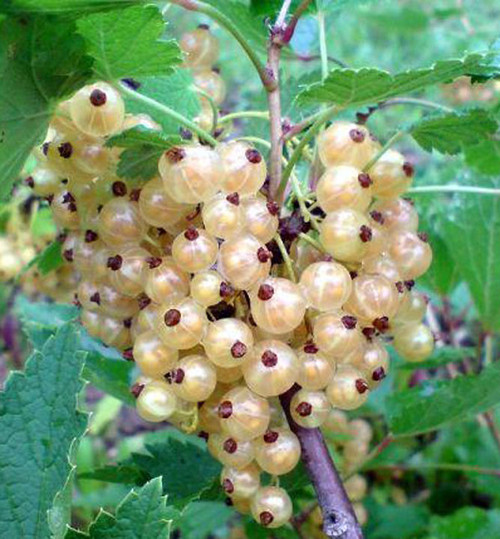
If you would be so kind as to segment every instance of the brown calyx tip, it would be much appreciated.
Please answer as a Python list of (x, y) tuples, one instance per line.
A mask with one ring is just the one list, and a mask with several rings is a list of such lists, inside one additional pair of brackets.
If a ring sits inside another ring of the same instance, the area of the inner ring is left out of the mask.
[(164, 377), (168, 383), (173, 384), (173, 383), (180, 384), (184, 379), (185, 375), (185, 371), (181, 368), (177, 368), (170, 371), (164, 375)]
[(342, 325), (343, 324), (346, 329), (350, 330), (355, 328), (357, 324), (357, 318), (354, 316), (350, 315), (346, 315), (341, 318)]
[(73, 262), (74, 258), (74, 253), (73, 249), (67, 249), (63, 251), (63, 258), (68, 262)]
[(186, 155), (186, 152), (184, 148), (180, 147), (173, 147), (165, 152), (165, 155), (169, 162), (173, 164), (177, 163), (184, 159)]
[(373, 320), (372, 323), (376, 330), (377, 330), (381, 333), (385, 333), (386, 332), (390, 329), (389, 319), (387, 316), (383, 316)]
[(319, 349), (313, 342), (308, 342), (310, 343), (306, 343), (303, 348), (303, 351), (308, 354), (314, 354), (318, 353)]
[(404, 293), (405, 289), (404, 283), (401, 281), (399, 281), (395, 283), (396, 288), (400, 294)]
[(248, 161), (253, 164), (257, 164), (261, 162), (262, 160), (262, 156), (258, 150), (252, 148), (247, 150), (246, 149), (245, 155)]
[(257, 256), (258, 260), (262, 263), (265, 263), (272, 259), (272, 252), (267, 249), (263, 247), (260, 247), (257, 251)]
[(231, 347), (230, 351), (233, 358), (238, 359), (243, 357), (247, 352), (247, 346), (243, 343), (240, 341), (236, 341)]
[(235, 192), (226, 196), (226, 200), (230, 203), (236, 206), (238, 206), (240, 203), (240, 198), (238, 193), (236, 192)]
[(412, 177), (414, 174), (414, 168), (413, 164), (407, 161), (405, 161), (402, 167), (404, 172), (407, 177)]
[(127, 188), (125, 183), (121, 181), (114, 181), (112, 185), (112, 191), (113, 195), (120, 197), (125, 196), (127, 193)]
[(259, 299), (263, 301), (267, 301), (269, 300), (273, 297), (274, 293), (274, 288), (269, 284), (265, 284), (260, 285), (257, 295)]
[(236, 452), (238, 448), (238, 445), (236, 441), (232, 438), (228, 438), (228, 439), (224, 441), (223, 446), (224, 451), (230, 454), (232, 454)]
[(152, 269), (159, 267), (162, 263), (162, 258), (160, 257), (150, 256), (145, 259), (146, 263), (147, 263), (149, 268)]
[(73, 148), (71, 143), (69, 142), (62, 142), (58, 147), (58, 152), (61, 158), (68, 159), (70, 158), (73, 152)]
[(196, 435), (200, 438), (206, 441), (208, 441), (209, 437), (209, 433), (205, 431), (198, 431), (200, 432)]
[(265, 443), (275, 443), (278, 439), (280, 434), (276, 431), (269, 430), (263, 435), (263, 439)]
[(33, 188), (35, 184), (34, 180), (32, 176), (27, 176), (29, 177), (25, 178), (24, 183), (31, 188)]
[(375, 328), (371, 327), (366, 327), (362, 329), (362, 332), (365, 337), (368, 341), (371, 341), (375, 335), (377, 333), (376, 332)]
[(306, 402), (303, 401), (297, 405), (296, 410), (299, 416), (304, 417), (311, 415), (312, 411), (312, 406), (310, 403)]
[(279, 213), (280, 208), (277, 202), (271, 200), (266, 203), (266, 205), (268, 212), (273, 216), (277, 216)]
[(132, 189), (129, 196), (129, 200), (133, 202), (138, 202), (140, 198), (141, 190), (140, 188), (135, 188), (137, 189)]
[(130, 361), (134, 361), (133, 350), (133, 348), (128, 348), (122, 352), (122, 356), (125, 360)]
[(184, 232), (184, 237), (189, 241), (194, 241), (199, 237), (199, 233), (195, 226), (190, 225)]
[(366, 243), (367, 242), (371, 241), (373, 236), (372, 229), (368, 226), (363, 224), (360, 228), (359, 236), (362, 242)]
[(369, 387), (367, 383), (364, 379), (359, 378), (355, 380), (356, 391), (357, 389), (358, 393), (363, 394), (367, 391), (368, 391)]
[(145, 293), (141, 293), (138, 297), (137, 299), (140, 311), (146, 308), (147, 306), (151, 304), (151, 300)]
[(164, 321), (166, 325), (166, 326), (171, 327), (175, 326), (180, 323), (181, 317), (181, 312), (177, 309), (174, 308), (172, 309), (167, 310), (164, 316)]
[(224, 490), (227, 494), (230, 494), (234, 492), (234, 486), (231, 480), (226, 478), (222, 482), (222, 486)]
[(423, 232), (419, 232), (417, 235), (421, 241), (425, 242), (423, 243), (428, 243), (429, 241), (429, 237), (427, 233)]
[(96, 303), (98, 306), (101, 303), (100, 296), (99, 292), (96, 292), (89, 297), (90, 302)]
[(105, 92), (97, 88), (90, 93), (89, 99), (90, 101), (93, 106), (99, 107), (105, 104), (107, 100), (107, 96)]
[(228, 283), (223, 281), (220, 285), (219, 289), (219, 293), (222, 298), (228, 298), (232, 296), (235, 292), (234, 288)]
[(123, 320), (123, 324), (125, 328), (130, 328), (132, 325), (132, 318), (127, 318)]
[(261, 357), (262, 364), (267, 368), (271, 368), (276, 366), (278, 362), (278, 358), (277, 354), (270, 350), (265, 350), (267, 351), (264, 351)]
[(369, 188), (373, 183), (373, 181), (370, 176), (366, 173), (360, 173), (358, 176), (358, 181), (362, 188)]
[(386, 373), (384, 368), (383, 367), (379, 367), (373, 371), (372, 376), (372, 380), (377, 382), (382, 380), (386, 377)]
[(349, 131), (349, 135), (352, 141), (356, 143), (363, 143), (366, 137), (364, 131), (361, 129), (354, 128)]
[(130, 390), (131, 394), (137, 399), (146, 385), (137, 383), (133, 385)]
[(123, 258), (118, 254), (117, 255), (109, 257), (107, 260), (107, 267), (111, 269), (112, 271), (116, 271), (120, 269), (122, 266), (123, 262)]
[(233, 411), (232, 404), (230, 401), (224, 401), (219, 404), (218, 411), (218, 416), (223, 419), (227, 419), (228, 418), (232, 415)]
[(86, 230), (84, 238), (84, 241), (87, 243), (91, 243), (97, 240), (98, 238), (98, 234), (95, 232), (91, 230)]
[(269, 526), (273, 521), (274, 517), (271, 512), (267, 511), (264, 511), (259, 514), (259, 520), (261, 525), (265, 527)]
[(370, 213), (370, 217), (376, 222), (382, 225), (382, 223), (383, 225), (385, 220), (383, 215), (382, 212), (376, 210), (372, 210)]
[(408, 291), (411, 291), (415, 285), (415, 281), (413, 280), (407, 280), (403, 282)]

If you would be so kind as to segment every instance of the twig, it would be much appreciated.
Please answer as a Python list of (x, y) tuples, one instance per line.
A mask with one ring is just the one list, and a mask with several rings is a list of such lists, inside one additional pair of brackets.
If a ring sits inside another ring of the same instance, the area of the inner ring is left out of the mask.
[(307, 9), (313, 0), (303, 0), (296, 9), (287, 27), (285, 37), (288, 44), (292, 37), (299, 19)]
[(339, 475), (332, 460), (320, 430), (303, 428), (296, 424), (290, 414), (290, 402), (299, 387), (295, 386), (279, 397), (291, 429), (298, 436), (302, 450), (302, 460), (316, 492), (323, 517), (323, 531), (329, 537), (340, 537), (344, 539), (363, 539), (363, 535)]
[(281, 99), (279, 85), (279, 64), (281, 53), (281, 46), (271, 38), (268, 50), (268, 64), (267, 68), (270, 75), (277, 83), (274, 88), (268, 91), (268, 104), (270, 116), (270, 138), (271, 144), (269, 172), (270, 176), (269, 191), (272, 199), (274, 198), (281, 183), (282, 175), (282, 170), (281, 157), (283, 153), (282, 127), (281, 110)]
[(411, 105), (448, 112), (453, 112), (454, 109), (438, 103), (431, 101), (418, 98), (406, 97), (399, 97), (386, 100), (381, 102), (376, 105), (369, 107), (367, 113), (357, 113), (358, 122), (364, 124), (368, 121), (368, 120), (375, 112), (395, 106)]
[(274, 238), (277, 244), (283, 259), (290, 280), (296, 283), (297, 281), (293, 267), (291, 259), (281, 237), (279, 234), (276, 234), (275, 238)]
[(415, 187), (408, 190), (408, 193), (413, 194), (420, 194), (442, 192), (448, 192), (452, 193), (456, 192), (476, 194), (482, 194), (487, 195), (500, 196), (500, 189), (491, 188), (487, 188), (472, 186), (450, 185), (432, 185), (426, 186)]

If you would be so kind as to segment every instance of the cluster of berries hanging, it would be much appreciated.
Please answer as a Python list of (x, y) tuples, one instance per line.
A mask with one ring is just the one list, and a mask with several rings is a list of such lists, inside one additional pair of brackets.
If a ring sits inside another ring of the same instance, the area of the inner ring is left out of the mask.
[[(290, 218), (265, 194), (266, 164), (259, 151), (241, 141), (222, 142), (215, 148), (195, 142), (165, 150), (158, 163), (158, 176), (132, 191), (115, 172), (120, 149), (105, 146), (106, 138), (139, 123), (155, 128), (150, 118), (127, 116), (119, 91), (102, 81), (81, 89), (59, 109), (39, 154), (39, 164), (28, 181), (36, 194), (49, 198), (54, 220), (66, 236), (62, 254), (80, 277), (76, 298), (82, 308), (81, 321), (91, 335), (123, 351), (125, 357), (134, 360), (141, 374), (132, 388), (140, 417), (153, 422), (167, 421), (188, 432), (199, 432), (208, 438), (208, 451), (223, 464), (221, 486), (239, 511), (250, 512), (261, 525), (273, 528), (288, 522), (293, 508), (284, 488), (261, 485), (261, 471), (277, 477), (294, 469), (301, 456), (300, 442), (287, 423), (277, 398), (296, 384), (300, 387), (291, 400), (290, 412), (296, 424), (309, 429), (332, 423), (332, 414), (360, 407), (389, 371), (388, 342), (392, 342), (401, 356), (413, 362), (426, 358), (433, 349), (433, 335), (422, 322), (426, 306), (425, 298), (413, 289), (414, 280), (428, 269), (432, 254), (424, 236), (417, 234), (418, 216), (411, 202), (401, 197), (411, 182), (413, 169), (398, 152), (389, 150), (366, 173), (362, 170), (381, 148), (365, 127), (341, 121), (332, 124), (318, 137), (318, 153), (325, 170), (316, 188), (320, 251), (290, 232)], [(198, 84), (218, 103), (223, 97), (223, 83), (210, 68), (217, 57), (217, 42), (204, 26), (181, 39)], [(288, 277), (271, 241), (283, 230), (293, 269), (301, 277), (298, 283)]]

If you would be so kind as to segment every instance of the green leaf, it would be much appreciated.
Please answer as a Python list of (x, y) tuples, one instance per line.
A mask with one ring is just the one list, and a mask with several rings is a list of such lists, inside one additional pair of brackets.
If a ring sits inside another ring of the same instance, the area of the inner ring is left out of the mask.
[(81, 479), (86, 479), (102, 481), (110, 483), (114, 483), (134, 485), (143, 485), (150, 477), (135, 466), (126, 464), (121, 464), (119, 465), (108, 465), (86, 472), (81, 473), (77, 476)]
[(235, 516), (235, 511), (222, 502), (195, 502), (188, 505), (182, 514), (182, 517), (176, 522), (176, 526), (181, 532), (181, 536), (190, 539), (205, 539), (208, 537), (217, 537), (221, 536), (223, 532), (228, 530), (228, 521)]
[(50, 537), (47, 513), (51, 508), (57, 493), (64, 488), (71, 469), (71, 465), (68, 456), (72, 447), (85, 432), (87, 416), (77, 410), (77, 395), (83, 385), (80, 375), (86, 354), (79, 352), (77, 335), (71, 326), (65, 325), (59, 329), (55, 335), (48, 340), (41, 351), (35, 351), (27, 361), (25, 373), (15, 372), (8, 378), (5, 390), (0, 396), (0, 537)]
[(376, 27), (378, 31), (383, 30), (393, 33), (400, 33), (406, 36), (411, 32), (423, 32), (429, 25), (429, 17), (426, 12), (422, 9), (408, 6), (404, 7), (377, 13), (372, 10), (367, 13), (363, 16), (363, 21)]
[(171, 438), (162, 443), (154, 444), (146, 444), (146, 448), (150, 455), (136, 453), (132, 455), (132, 462), (152, 477), (163, 476), (164, 492), (168, 493), (170, 502), (180, 509), (192, 501), (198, 499), (202, 492), (211, 487), (215, 478), (220, 472), (220, 465), (204, 450), (186, 436), (184, 442)]
[[(178, 70), (169, 76), (157, 77), (150, 77), (140, 80), (140, 86), (137, 92), (162, 104), (174, 110), (183, 116), (192, 119), (200, 113), (200, 104), (199, 99), (194, 87), (192, 75), (186, 70)], [(155, 108), (142, 102), (127, 97), (125, 100), (127, 111), (136, 114), (147, 114), (162, 127), (164, 134), (173, 134), (178, 135), (180, 126), (177, 121)]]
[[(169, 539), (172, 517), (177, 513), (166, 505), (166, 497), (162, 495), (162, 481), (159, 477), (150, 481), (141, 488), (132, 490), (117, 507), (115, 516), (101, 510), (97, 518), (90, 526), (88, 532), (85, 536), (94, 539)], [(66, 537), (73, 537), (74, 530), (70, 530)]]
[[(482, 322), (487, 329), (494, 331), (500, 330), (500, 303), (497, 295), (500, 288), (500, 249), (498, 249), (498, 240), (500, 233), (500, 198), (495, 196), (468, 195), (456, 194), (446, 206), (446, 210), (441, 213), (439, 222), (440, 234), (446, 243), (453, 259), (469, 288)], [(498, 186), (493, 182), (488, 183), (492, 186)], [(480, 183), (485, 187), (485, 181)], [(475, 182), (470, 178), (471, 184)]]
[(147, 145), (165, 150), (175, 145), (182, 144), (183, 140), (179, 135), (169, 135), (165, 136), (157, 131), (140, 126), (136, 126), (110, 138), (106, 143), (106, 146), (126, 148), (133, 148), (142, 145)]
[(500, 175), (500, 141), (496, 140), (486, 140), (477, 145), (468, 147), (465, 150), (465, 159), (468, 166), (483, 174), (495, 176)]
[(477, 350), (472, 347), (455, 348), (450, 346), (446, 346), (441, 348), (437, 348), (429, 359), (424, 361), (415, 363), (407, 362), (398, 365), (398, 369), (403, 370), (430, 369), (434, 369), (445, 365), (451, 362), (462, 361), (467, 358), (476, 356)]
[(169, 73), (173, 66), (181, 62), (180, 50), (174, 41), (164, 41), (158, 40), (164, 29), (164, 21), (157, 7), (153, 6), (134, 6), (121, 10), (89, 15), (77, 21), (78, 29), (87, 42), (89, 54), (94, 58), (94, 70), (98, 78), (111, 81), (127, 77), (138, 77), (158, 75)]
[(61, 266), (64, 262), (61, 252), (62, 244), (60, 241), (55, 241), (50, 244), (38, 255), (37, 255), (33, 261), (39, 269), (41, 274), (45, 275)]
[(426, 117), (410, 128), (409, 132), (421, 147), (427, 151), (435, 150), (444, 154), (456, 154), (462, 151), (462, 146), (469, 146), (477, 144), (487, 139), (497, 131), (498, 124), (485, 109), (475, 109), (462, 113), (448, 113), (438, 114)]
[(497, 389), (500, 382), (500, 363), (493, 363), (487, 367), (478, 375), (464, 375), (451, 380), (443, 381), (434, 380), (425, 382), (420, 386), (398, 392), (389, 396), (387, 400), (388, 421), (391, 432), (395, 435), (413, 435), (438, 429), (448, 423), (463, 420), (472, 414), (478, 414), (490, 409), (500, 402), (500, 394)]
[(416, 537), (420, 537), (419, 532), (421, 532), (426, 528), (429, 517), (429, 511), (424, 505), (412, 505), (410, 504), (402, 506), (394, 505), (383, 505), (370, 498), (364, 504), (368, 509), (370, 517), (367, 524), (366, 536), (372, 539), (407, 539)]
[(407, 71), (394, 75), (382, 70), (370, 68), (355, 69), (336, 69), (330, 72), (325, 81), (313, 84), (305, 88), (297, 97), (299, 103), (304, 104), (312, 103), (317, 104), (323, 103), (336, 104), (343, 107), (367, 105), (380, 102), (389, 98), (404, 95), (431, 86), (449, 81), (466, 74), (491, 75), (498, 74), (498, 67), (492, 61), (492, 55), (472, 54), (462, 59), (454, 59), (437, 61), (431, 68), (416, 69)]
[(500, 510), (493, 510), (487, 511), (477, 507), (464, 507), (451, 515), (441, 516), (434, 515), (431, 519), (429, 539), (491, 539), (498, 536), (498, 531), (500, 527)]
[(43, 140), (53, 108), (59, 99), (65, 97), (84, 84), (90, 73), (90, 59), (86, 58), (83, 39), (75, 33), (75, 25), (71, 22), (40, 17), (30, 19), (24, 18), (20, 20), (7, 19), (0, 24), (0, 161), (2, 165), (0, 175), (0, 199), (5, 197), (10, 191), (12, 184), (20, 172), (32, 149)]
[(25, 13), (32, 13), (75, 14), (80, 15), (84, 12), (99, 11), (105, 9), (112, 9), (118, 7), (122, 7), (126, 4), (132, 4), (137, 3), (141, 0), (4, 0), (0, 8), (0, 12), (16, 14)]

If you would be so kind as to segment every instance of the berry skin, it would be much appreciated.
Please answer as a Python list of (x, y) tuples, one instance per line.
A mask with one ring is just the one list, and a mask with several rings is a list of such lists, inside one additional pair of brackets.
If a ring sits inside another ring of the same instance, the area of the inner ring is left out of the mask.
[(372, 199), (371, 187), (371, 180), (369, 176), (355, 167), (344, 165), (328, 168), (319, 181), (316, 188), (317, 200), (320, 206), (326, 213), (345, 208), (350, 208), (362, 212), (366, 210), (370, 204)]
[(25, 181), (32, 189), (35, 194), (42, 197), (46, 197), (53, 194), (59, 190), (62, 178), (55, 172), (48, 167), (42, 166), (38, 166)]
[(335, 259), (344, 262), (360, 262), (364, 257), (368, 250), (368, 245), (372, 238), (372, 232), (367, 219), (363, 214), (355, 210), (347, 208), (329, 213), (321, 224), (320, 235), (320, 239), (322, 244), (328, 253), (332, 255)]
[(98, 291), (99, 297), (99, 307), (102, 312), (108, 316), (121, 319), (132, 317), (137, 312), (139, 308), (135, 299), (121, 294), (113, 287), (103, 282), (104, 283), (99, 283)]
[(376, 197), (385, 198), (394, 198), (399, 196), (408, 190), (412, 182), (413, 171), (411, 166), (405, 160), (404, 156), (392, 149), (388, 149), (380, 158), (369, 170), (369, 174), (373, 181), (373, 193)]
[(363, 168), (376, 153), (380, 147), (379, 143), (375, 142), (371, 137), (369, 132), (366, 127), (344, 121), (336, 121), (318, 137), (318, 150), (321, 161), (325, 167), (329, 167), (339, 165), (349, 165), (362, 170)]
[(164, 305), (158, 310), (158, 314), (155, 320), (155, 329), (162, 340), (167, 346), (180, 350), (187, 350), (199, 344), (205, 332), (208, 322), (205, 312), (195, 301), (190, 298), (185, 298), (176, 303), (171, 303)]
[(350, 502), (358, 502), (362, 500), (366, 495), (367, 491), (367, 484), (366, 480), (363, 476), (359, 474), (355, 474), (348, 479), (344, 483), (344, 487), (349, 498)]
[(260, 281), (266, 278), (269, 273), (271, 265), (270, 258), (261, 254), (269, 253), (263, 244), (250, 234), (246, 234), (224, 242), (220, 247), (218, 261), (218, 268), (221, 274), (237, 289), (248, 290), (256, 285)]
[(131, 297), (135, 297), (142, 292), (144, 277), (148, 269), (146, 260), (150, 253), (141, 247), (129, 245), (123, 248), (116, 255), (108, 257), (107, 264), (108, 271), (107, 274), (110, 284), (121, 294)]
[(100, 136), (108, 136), (117, 132), (120, 130), (124, 121), (125, 111), (124, 103), (118, 91), (105, 82), (99, 82), (92, 85), (85, 86), (78, 91), (70, 100), (70, 112), (71, 118), (78, 129), (89, 135)]
[(294, 421), (299, 425), (305, 428), (315, 428), (321, 426), (328, 416), (330, 412), (331, 407), (325, 394), (323, 391), (310, 391), (305, 389), (301, 389), (292, 397), (290, 404), (290, 412)]
[(347, 300), (350, 295), (352, 288), (352, 281), (348, 271), (340, 264), (333, 262), (316, 262), (308, 266), (301, 275), (300, 283), (309, 306), (320, 311), (326, 311), (335, 310), (341, 308)]
[(383, 228), (388, 232), (393, 232), (397, 230), (406, 230), (415, 233), (418, 229), (419, 219), (417, 211), (411, 202), (403, 198), (399, 198), (381, 199), (373, 204), (371, 210), (376, 211), (381, 213), (383, 217)]
[(362, 264), (362, 269), (364, 273), (371, 274), (377, 274), (387, 278), (390, 282), (395, 283), (402, 280), (397, 264), (390, 257), (385, 254), (380, 254), (378, 255), (372, 256), (365, 259)]
[(227, 467), (223, 468), (220, 478), (221, 478), (221, 484), (226, 494), (238, 498), (250, 498), (256, 493), (260, 486), (260, 469), (254, 464), (250, 464), (244, 468), (240, 469)]
[(161, 261), (160, 265), (145, 270), (143, 285), (144, 285), (144, 291), (151, 300), (159, 303), (178, 300), (188, 295), (190, 283), (189, 275), (182, 270), (180, 266), (175, 263), (173, 259), (169, 257), (165, 257)]
[(345, 410), (352, 410), (360, 407), (367, 399), (369, 392), (369, 388), (368, 384), (364, 378), (362, 372), (350, 365), (339, 365), (337, 371), (332, 380), (326, 389), (326, 394), (332, 406)]
[(176, 237), (172, 245), (172, 255), (176, 263), (186, 271), (193, 273), (200, 271), (206, 270), (215, 263), (218, 251), (218, 245), (216, 239), (204, 230), (192, 227), (190, 227)]
[(394, 333), (394, 347), (400, 356), (408, 361), (417, 362), (427, 359), (432, 353), (434, 349), (434, 336), (428, 327), (423, 324), (417, 324), (413, 325), (406, 325), (397, 329)]
[(100, 322), (100, 337), (104, 344), (108, 346), (112, 346), (120, 350), (124, 350), (130, 348), (132, 345), (130, 330), (127, 326), (128, 322), (115, 318), (106, 316), (102, 316)]
[(207, 445), (209, 452), (226, 467), (240, 470), (247, 467), (254, 459), (255, 454), (253, 441), (240, 441), (226, 435), (220, 434), (212, 434), (209, 438)]
[(373, 430), (370, 424), (366, 420), (360, 419), (354, 419), (349, 422), (348, 433), (357, 441), (369, 444), (373, 437)]
[(275, 203), (269, 202), (262, 196), (257, 195), (244, 198), (241, 203), (245, 216), (245, 226), (247, 231), (263, 243), (267, 243), (273, 239), (277, 232), (279, 221), (278, 217), (279, 213), (279, 208)]
[(220, 193), (204, 204), (202, 212), (202, 218), (207, 232), (217, 238), (226, 239), (239, 235), (243, 229), (245, 222), (245, 217), (243, 209), (239, 201), (239, 197), (237, 193), (230, 195)]
[[(224, 100), (226, 96), (226, 86), (224, 81), (220, 75), (215, 71), (211, 69), (196, 71), (194, 74), (194, 82), (196, 86), (208, 94), (216, 105), (220, 105)], [(202, 94), (199, 99), (202, 101), (207, 101)]]
[(287, 345), (277, 340), (265, 340), (258, 343), (254, 346), (252, 356), (243, 363), (242, 370), (245, 381), (249, 388), (257, 394), (266, 397), (278, 396), (288, 390), (297, 380), (299, 369), (299, 365), (297, 356), (293, 350)]
[(56, 224), (60, 229), (77, 230), (80, 228), (80, 218), (74, 197), (68, 191), (61, 191), (56, 194), (52, 200), (51, 205), (52, 216)]
[(366, 323), (375, 325), (374, 321), (381, 318), (386, 317), (390, 319), (395, 315), (398, 308), (399, 301), (397, 289), (392, 282), (382, 275), (370, 274), (358, 276), (353, 282), (353, 288), (350, 296), (345, 306), (347, 310)]
[(269, 425), (270, 417), (270, 409), (267, 400), (257, 395), (244, 386), (239, 386), (232, 389), (220, 398), (218, 413), (222, 430), (236, 439), (247, 441), (251, 440), (265, 433)]
[(182, 50), (186, 55), (185, 63), (186, 67), (193, 69), (210, 69), (215, 63), (219, 55), (219, 46), (218, 41), (207, 28), (202, 27), (183, 34), (180, 40), (180, 46)]
[(136, 408), (139, 415), (142, 419), (151, 422), (159, 422), (167, 420), (174, 412), (177, 404), (177, 399), (167, 383), (159, 380), (154, 380), (144, 385), (144, 386), (137, 399)]
[(174, 369), (165, 375), (166, 379), (171, 381), (171, 386), (173, 391), (179, 398), (189, 402), (200, 402), (206, 400), (213, 392), (217, 383), (215, 367), (203, 356), (199, 355), (190, 355), (183, 358), (175, 365)]
[(180, 221), (186, 210), (186, 206), (175, 201), (165, 191), (162, 180), (158, 178), (154, 178), (142, 186), (138, 203), (141, 217), (150, 225), (152, 226), (165, 228), (175, 224)]
[(398, 310), (393, 320), (393, 325), (397, 327), (409, 324), (419, 324), (423, 319), (427, 309), (427, 299), (425, 295), (417, 291), (413, 290), (404, 293), (399, 304)]
[(209, 324), (207, 331), (202, 343), (209, 359), (216, 365), (224, 368), (239, 367), (251, 356), (254, 344), (254, 338), (249, 326), (242, 321), (235, 318), (225, 318)]
[(358, 369), (363, 375), (370, 388), (373, 389), (379, 385), (382, 380), (386, 377), (389, 372), (389, 355), (387, 350), (383, 343), (377, 339), (372, 339), (372, 341), (367, 343), (362, 354), (353, 359), (350, 364)]
[(291, 518), (293, 509), (291, 500), (286, 491), (279, 487), (268, 486), (259, 488), (253, 497), (251, 503), (251, 510), (253, 518), (260, 524), (268, 529), (277, 528), (287, 523)]
[(263, 471), (273, 475), (282, 475), (291, 472), (299, 462), (301, 454), (301, 447), (297, 436), (288, 429), (284, 428), (274, 428), (269, 430), (262, 436), (254, 440), (253, 445), (257, 464), (261, 467)]
[(226, 384), (231, 384), (239, 381), (242, 377), (242, 372), (240, 367), (223, 368), (215, 365), (216, 373), (218, 382)]
[(231, 295), (230, 286), (226, 284), (218, 272), (211, 270), (207, 270), (195, 274), (190, 283), (190, 294), (201, 306), (208, 307), (217, 304), (225, 297)]
[(313, 333), (314, 341), (322, 352), (342, 360), (342, 357), (358, 349), (363, 345), (364, 339), (357, 322), (356, 318), (343, 312), (330, 312), (321, 315), (314, 320)]
[(195, 204), (206, 201), (213, 197), (219, 189), (223, 172), (221, 160), (217, 152), (206, 146), (197, 145), (173, 148), (165, 152), (160, 159), (158, 167), (167, 194), (178, 203)]
[(73, 252), (73, 263), (75, 268), (86, 278), (94, 278), (98, 280), (106, 278), (109, 274), (109, 270), (107, 266), (108, 259), (111, 253), (104, 243), (98, 239), (94, 241), (88, 242), (83, 238), (79, 238), (74, 247)]
[(122, 197), (118, 197), (111, 200), (104, 205), (99, 215), (98, 228), (97, 232), (99, 236), (106, 244), (110, 248), (115, 249), (119, 246), (127, 244), (137, 244), (144, 238), (147, 232), (147, 226), (141, 217), (137, 204)]
[(397, 231), (390, 236), (389, 254), (398, 266), (402, 277), (406, 280), (416, 279), (425, 273), (429, 268), (432, 261), (432, 251), (428, 243), (422, 240), (417, 234), (407, 231)]
[(300, 287), (288, 279), (275, 277), (270, 277), (262, 281), (250, 292), (251, 312), (256, 324), (261, 328), (270, 333), (277, 334), (283, 334), (293, 330), (299, 326), (303, 319), (306, 308), (306, 301)]
[(142, 333), (135, 338), (133, 350), (133, 356), (136, 364), (143, 374), (156, 378), (163, 376), (163, 374), (173, 368), (178, 359), (178, 351), (164, 345), (155, 332), (150, 330)]
[(246, 143), (238, 141), (232, 141), (228, 143), (220, 145), (217, 150), (222, 160), (224, 170), (224, 174), (221, 180), (221, 188), (224, 192), (229, 193), (238, 192), (240, 196), (247, 195), (255, 195), (262, 186), (266, 178), (267, 168), (264, 160), (258, 151), (254, 149)]
[(306, 390), (315, 391), (323, 389), (327, 386), (334, 374), (336, 369), (336, 364), (334, 360), (327, 358), (314, 344), (307, 344), (298, 351), (299, 370), (296, 382)]

